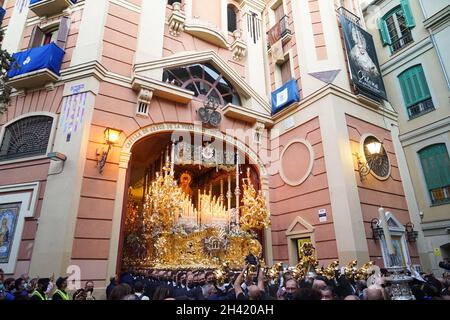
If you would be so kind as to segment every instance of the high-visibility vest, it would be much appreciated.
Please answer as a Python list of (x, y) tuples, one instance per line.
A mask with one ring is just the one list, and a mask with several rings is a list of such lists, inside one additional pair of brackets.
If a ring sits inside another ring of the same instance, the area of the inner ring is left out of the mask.
[(61, 290), (57, 289), (55, 292), (55, 294), (59, 294), (62, 298), (64, 300), (69, 300), (69, 295)]
[(44, 297), (39, 291), (35, 290), (32, 295), (33, 296), (37, 296), (42, 300), (47, 300), (47, 298), (44, 294)]

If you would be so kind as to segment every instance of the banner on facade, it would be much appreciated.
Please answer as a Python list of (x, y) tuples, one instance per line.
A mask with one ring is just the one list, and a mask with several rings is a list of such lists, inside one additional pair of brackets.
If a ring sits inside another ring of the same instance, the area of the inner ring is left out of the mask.
[(284, 84), (283, 86), (272, 93), (272, 115), (273, 115), (285, 108), (293, 103), (300, 101), (300, 97), (299, 92), (297, 85), (297, 80), (293, 79)]
[(377, 56), (373, 39), (371, 35), (353, 22), (348, 20), (345, 16), (341, 16), (341, 22), (347, 54), (350, 73), (353, 82), (363, 94), (376, 96), (376, 97), (387, 100), (386, 92), (381, 73)]

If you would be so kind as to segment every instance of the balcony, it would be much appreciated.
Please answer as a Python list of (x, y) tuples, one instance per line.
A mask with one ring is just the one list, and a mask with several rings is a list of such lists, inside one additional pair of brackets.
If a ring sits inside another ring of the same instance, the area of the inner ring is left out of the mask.
[(284, 15), (277, 24), (276, 24), (267, 32), (268, 38), (268, 44), (269, 48), (273, 46), (273, 44), (274, 44), (281, 39), (283, 44), (287, 43), (291, 38), (292, 37), (292, 33), (290, 29), (289, 28), (289, 17), (286, 15)]
[(60, 70), (63, 58), (65, 52), (53, 42), (44, 46), (34, 48), (13, 54), (14, 61), (8, 73), (9, 80), (8, 85), (18, 90), (21, 90), (45, 86), (58, 80), (60, 74)]
[(29, 8), (39, 17), (56, 15), (56, 14), (60, 13), (65, 9), (78, 1), (76, 0), (30, 0)]

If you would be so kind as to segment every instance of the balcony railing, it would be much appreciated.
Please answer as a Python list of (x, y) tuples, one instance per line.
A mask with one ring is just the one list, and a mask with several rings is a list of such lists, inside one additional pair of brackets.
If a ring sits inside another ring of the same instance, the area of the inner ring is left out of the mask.
[(450, 186), (446, 186), (444, 187), (443, 187), (431, 190), (430, 191), (432, 203), (434, 205), (438, 205), (450, 203)]
[(413, 40), (411, 32), (409, 29), (402, 31), (406, 34), (404, 36), (392, 42), (391, 49), (392, 53), (394, 53), (398, 51), (409, 44), (409, 43), (413, 42)]
[(78, 1), (76, 0), (30, 0), (29, 8), (38, 16), (42, 17), (43, 16), (51, 16), (60, 13), (65, 9)]
[(436, 109), (435, 108), (432, 99), (430, 98), (415, 105), (408, 107), (408, 110), (409, 118), (412, 119), (424, 114), (432, 111)]
[(275, 43), (281, 39), (289, 35), (293, 32), (289, 29), (289, 17), (286, 15), (284, 15), (277, 24), (276, 24), (267, 32), (268, 36), (268, 46), (270, 47)]
[(8, 73), (9, 80), (8, 84), (17, 89), (24, 89), (42, 86), (50, 82), (56, 82), (59, 78), (60, 70), (64, 54), (64, 51), (54, 43), (43, 46), (34, 48), (13, 54), (14, 61)]

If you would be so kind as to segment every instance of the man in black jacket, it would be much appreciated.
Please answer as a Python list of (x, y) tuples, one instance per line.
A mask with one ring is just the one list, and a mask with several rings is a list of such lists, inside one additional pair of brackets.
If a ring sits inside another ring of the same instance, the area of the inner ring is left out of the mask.
[(52, 300), (70, 300), (69, 296), (66, 292), (65, 290), (66, 290), (68, 284), (67, 281), (68, 277), (59, 277), (56, 282), (56, 285), (57, 289), (54, 294), (52, 298)]
[(30, 299), (33, 300), (43, 301), (48, 299), (45, 293), (47, 291), (50, 280), (49, 278), (40, 278), (37, 283), (37, 287), (32, 294)]

